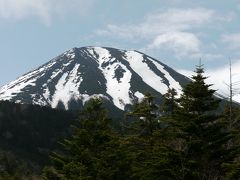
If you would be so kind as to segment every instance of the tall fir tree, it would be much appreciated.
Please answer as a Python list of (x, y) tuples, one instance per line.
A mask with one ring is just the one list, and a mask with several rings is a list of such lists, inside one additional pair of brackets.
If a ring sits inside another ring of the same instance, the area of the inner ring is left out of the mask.
[(231, 149), (227, 148), (227, 144), (232, 137), (230, 131), (226, 128), (226, 124), (221, 121), (218, 114), (216, 112), (220, 101), (214, 97), (215, 90), (210, 89), (211, 85), (205, 83), (204, 69), (200, 64), (196, 69), (196, 75), (192, 75), (192, 81), (183, 88), (183, 93), (180, 98), (179, 103), (179, 109), (177, 113), (173, 118), (172, 125), (175, 131), (178, 142), (176, 147), (182, 154), (182, 166), (184, 170), (184, 179), (220, 179), (224, 177), (225, 173), (222, 166), (225, 162), (231, 162), (235, 156), (235, 149)]
[[(134, 122), (135, 123), (139, 126), (137, 129), (141, 131), (140, 134), (145, 135), (149, 135), (151, 136), (153, 132), (156, 127), (157, 121), (156, 117), (158, 116), (158, 107), (154, 101), (155, 101), (155, 98), (149, 93), (145, 93), (144, 98), (134, 104), (133, 111), (127, 114), (128, 117), (132, 117), (135, 119)], [(142, 128), (139, 128), (140, 126)]]
[(179, 166), (176, 166), (178, 159), (178, 152), (169, 151), (171, 150), (166, 145), (166, 137), (163, 137), (164, 133), (162, 131), (161, 123), (158, 118), (160, 115), (159, 110), (159, 106), (155, 103), (155, 99), (150, 93), (146, 93), (144, 98), (139, 102), (136, 103), (132, 112), (127, 114), (136, 118), (130, 129), (132, 128), (136, 130), (129, 134), (124, 137), (123, 141), (128, 151), (128, 156), (132, 157), (131, 170), (131, 175), (128, 179), (140, 179), (144, 180), (159, 179), (176, 179), (180, 175), (176, 173)]
[(178, 96), (176, 89), (172, 88), (169, 88), (166, 94), (164, 94), (164, 99), (162, 107), (162, 113), (165, 115), (172, 115), (177, 111), (178, 107), (178, 103), (177, 94)]
[(120, 142), (118, 134), (110, 127), (110, 120), (107, 115), (105, 110), (102, 106), (102, 101), (99, 99), (91, 99), (86, 106), (84, 111), (79, 122), (79, 127), (75, 127), (74, 133), (71, 139), (64, 140), (62, 144), (64, 148), (64, 151), (58, 152), (54, 152), (51, 157), (52, 161), (53, 159), (54, 166), (49, 168), (45, 168), (43, 175), (46, 179), (126, 179), (127, 174), (128, 170), (128, 163), (130, 162), (125, 161), (126, 156), (120, 146)]
[(204, 73), (203, 65), (200, 65), (196, 67), (195, 75), (192, 76), (192, 81), (183, 88), (183, 93), (180, 100), (180, 104), (183, 108), (181, 110), (189, 114), (194, 114), (201, 115), (211, 112), (209, 111), (214, 111), (218, 108), (220, 100), (217, 100), (214, 96), (215, 90), (209, 88), (213, 85), (209, 84), (206, 84), (205, 81), (206, 77), (203, 75)]

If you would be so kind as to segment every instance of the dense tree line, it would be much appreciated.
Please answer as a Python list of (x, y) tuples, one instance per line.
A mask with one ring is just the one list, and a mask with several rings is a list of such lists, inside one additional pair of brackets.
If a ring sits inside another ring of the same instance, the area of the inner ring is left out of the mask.
[(65, 138), (70, 137), (72, 130), (71, 125), (75, 123), (76, 113), (74, 112), (65, 111), (27, 104), (18, 104), (7, 101), (1, 101), (0, 104), (0, 179), (21, 179), (19, 177), (24, 177), (40, 174), (43, 165), (47, 165), (49, 162), (48, 154), (53, 150), (61, 147), (58, 142)]
[(135, 104), (133, 110), (127, 113), (123, 124), (120, 129), (116, 130), (111, 125), (111, 120), (107, 115), (106, 111), (102, 107), (102, 101), (99, 99), (93, 99), (89, 101), (81, 115), (79, 122), (74, 128), (73, 136), (62, 141), (62, 149), (55, 150), (51, 155), (52, 165), (44, 167), (42, 177), (46, 179), (123, 179), (175, 179), (179, 180), (190, 179), (208, 180), (213, 179), (240, 179), (240, 163), (239, 120), (240, 114), (237, 108), (233, 117), (234, 121), (230, 127), (229, 125), (228, 110), (220, 113), (215, 110), (219, 107), (220, 100), (214, 97), (215, 90), (211, 90), (211, 86), (205, 83), (204, 71), (201, 65), (196, 68), (196, 75), (192, 75), (192, 81), (183, 88), (183, 93), (179, 97), (174, 89), (169, 89), (166, 95), (164, 104), (161, 106), (155, 103), (155, 97), (148, 93), (146, 93), (144, 98)]

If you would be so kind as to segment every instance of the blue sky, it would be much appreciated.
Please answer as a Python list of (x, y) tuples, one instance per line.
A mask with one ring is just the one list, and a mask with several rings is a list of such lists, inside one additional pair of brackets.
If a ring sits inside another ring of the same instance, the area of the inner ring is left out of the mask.
[(213, 81), (221, 85), (223, 81), (228, 82), (226, 77), (229, 56), (232, 60), (234, 73), (237, 74), (240, 67), (240, 0), (159, 0), (50, 0), (0, 0), (0, 74), (0, 85), (5, 84), (23, 74), (33, 69), (46, 62), (65, 51), (73, 47), (92, 46), (104, 46), (141, 51), (186, 74), (193, 71), (200, 58), (204, 64)]

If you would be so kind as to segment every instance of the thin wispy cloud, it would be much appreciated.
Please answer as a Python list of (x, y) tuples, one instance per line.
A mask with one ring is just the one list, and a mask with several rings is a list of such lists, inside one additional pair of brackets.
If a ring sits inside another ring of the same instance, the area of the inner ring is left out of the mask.
[(198, 30), (205, 26), (209, 25), (214, 21), (229, 21), (230, 16), (219, 16), (214, 10), (210, 9), (203, 8), (185, 9), (178, 9), (169, 9), (165, 11), (157, 12), (149, 14), (139, 23), (118, 25), (112, 24), (108, 24), (105, 29), (96, 30), (97, 35), (102, 36), (106, 36), (123, 39), (134, 40), (138, 39), (140, 40), (144, 40), (148, 43), (144, 48), (149, 50), (154, 49), (158, 49), (167, 48), (178, 56), (195, 56), (196, 54), (200, 54), (201, 48), (201, 40), (198, 34)]
[(214, 12), (213, 10), (206, 9), (200, 8), (195, 9), (170, 9), (166, 11), (157, 13), (148, 14), (143, 20), (143, 21), (138, 24), (128, 24), (118, 25), (110, 24), (104, 29), (98, 30), (96, 34), (103, 35), (113, 35), (111, 36), (120, 35), (123, 39), (123, 37), (127, 38), (131, 37), (133, 38), (141, 36), (141, 38), (146, 38), (150, 36), (153, 37), (157, 35), (171, 31), (184, 31), (189, 30), (202, 25), (208, 22), (213, 18)]
[(240, 47), (240, 33), (236, 33), (232, 34), (226, 34), (222, 36), (222, 42), (226, 44), (229, 49), (234, 50), (239, 49)]
[(0, 20), (19, 20), (30, 17), (36, 17), (46, 24), (50, 24), (52, 20), (54, 15), (60, 15), (60, 16), (64, 14), (76, 12), (76, 14), (86, 13), (88, 8), (91, 6), (94, 0), (0, 0)]
[(199, 54), (200, 48), (200, 41), (194, 34), (186, 32), (168, 32), (170, 33), (165, 33), (158, 36), (153, 40), (152, 45), (151, 43), (148, 47), (148, 49), (163, 48), (171, 49), (180, 56), (184, 56), (190, 54)]

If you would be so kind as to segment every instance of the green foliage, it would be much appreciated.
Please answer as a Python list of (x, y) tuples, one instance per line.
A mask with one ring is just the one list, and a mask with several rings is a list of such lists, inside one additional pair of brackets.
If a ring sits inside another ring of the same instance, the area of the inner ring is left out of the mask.
[(22, 160), (18, 158), (12, 153), (1, 150), (0, 153), (0, 179), (7, 180), (16, 179), (31, 178), (33, 174), (33, 171), (30, 169), (28, 164)]
[(177, 111), (178, 107), (178, 99), (176, 98), (177, 94), (177, 91), (173, 88), (169, 88), (167, 92), (164, 96), (164, 102), (162, 107), (162, 111), (164, 114), (165, 115), (172, 115)]
[[(42, 172), (42, 178), (56, 180), (79, 179), (90, 180), (94, 179), (119, 180), (128, 179), (132, 180), (171, 179), (183, 180), (188, 179), (240, 179), (240, 143), (239, 139), (240, 115), (240, 109), (234, 108), (231, 125), (229, 125), (229, 113), (227, 109), (222, 115), (216, 113), (220, 101), (214, 97), (215, 90), (211, 90), (211, 85), (206, 84), (202, 66), (198, 66), (191, 82), (183, 88), (183, 93), (178, 99), (176, 90), (170, 88), (164, 96), (163, 107), (157, 104), (155, 98), (150, 93), (146, 93), (144, 98), (140, 101), (135, 103), (132, 112), (129, 112), (120, 132), (112, 127), (112, 121), (107, 114), (101, 99), (93, 99), (87, 102), (83, 110), (76, 121), (72, 120), (76, 117), (70, 112), (59, 111), (41, 107), (16, 105), (13, 109), (10, 102), (0, 102), (0, 146), (7, 144), (11, 147), (16, 147), (12, 153), (0, 150), (0, 179), (27, 179), (33, 178), (31, 169), (28, 165), (29, 159), (33, 159), (43, 163), (42, 159), (53, 147), (55, 151), (50, 154), (52, 164), (45, 167)], [(24, 153), (32, 157), (25, 161), (18, 158)], [(60, 143), (56, 146), (56, 140), (64, 139)]]
[(183, 88), (183, 95), (182, 95), (180, 100), (180, 104), (183, 108), (180, 110), (188, 113), (197, 114), (199, 115), (208, 113), (217, 109), (220, 101), (215, 99), (213, 95), (215, 91), (209, 88), (211, 85), (206, 84), (204, 80), (207, 78), (203, 76), (204, 71), (201, 64), (201, 66), (196, 67), (196, 75), (192, 76), (192, 81)]
[(184, 89), (179, 101), (180, 106), (176, 114), (170, 117), (163, 119), (169, 124), (168, 133), (173, 136), (173, 140), (176, 144), (176, 146), (172, 146), (173, 150), (177, 150), (181, 155), (182, 161), (181, 165), (186, 171), (183, 179), (214, 179), (223, 178), (226, 173), (222, 167), (223, 164), (232, 162), (237, 155), (236, 148), (232, 148), (227, 145), (232, 138), (232, 132), (227, 127), (226, 123), (222, 121), (219, 115), (217, 115), (215, 110), (218, 108), (219, 100), (214, 98), (214, 94), (215, 90), (209, 89), (210, 85), (205, 84), (204, 80), (207, 78), (203, 76), (203, 69), (200, 65), (196, 70), (196, 75), (192, 76), (193, 81), (188, 84)]
[(52, 167), (46, 167), (43, 172), (43, 176), (47, 179), (126, 179), (134, 180), (139, 179), (145, 180), (158, 179), (175, 179), (179, 180), (192, 179), (239, 179), (239, 141), (236, 140), (237, 134), (237, 125), (234, 130), (230, 129), (224, 117), (216, 113), (216, 110), (220, 101), (214, 97), (215, 90), (210, 89), (211, 85), (204, 84), (206, 77), (203, 76), (203, 69), (200, 65), (196, 70), (197, 74), (192, 77), (193, 81), (184, 87), (183, 92), (180, 98), (176, 98), (177, 94), (174, 89), (169, 89), (165, 97), (165, 102), (161, 108), (155, 102), (155, 98), (147, 92), (141, 101), (134, 103), (133, 111), (127, 114), (127, 118), (120, 134), (110, 126), (111, 122), (102, 106), (102, 101), (98, 99), (91, 100), (86, 106), (80, 117), (79, 124), (75, 129), (71, 139), (65, 139), (62, 143), (64, 150), (54, 152), (51, 157), (54, 163)]
[(57, 142), (61, 139), (70, 136), (70, 127), (74, 122), (75, 117), (74, 113), (48, 108), (50, 107), (43, 107), (24, 104), (16, 104), (6, 101), (0, 101), (0, 144), (1, 148), (11, 152), (16, 155), (28, 161), (37, 166), (48, 163), (48, 153), (59, 146)]
[(229, 163), (225, 163), (223, 164), (223, 168), (226, 170), (228, 179), (239, 179), (240, 175), (240, 155), (239, 157), (240, 151), (240, 130), (239, 132), (240, 124), (240, 111), (239, 107), (235, 106), (232, 107), (232, 116), (230, 119), (230, 107), (228, 106), (226, 106), (222, 114), (222, 116), (221, 120), (226, 123), (226, 127), (231, 131), (232, 135), (231, 141), (229, 141), (228, 146), (229, 148), (234, 149), (235, 149), (235, 151), (234, 156), (235, 154), (239, 155), (235, 157), (234, 160)]
[(158, 123), (156, 118), (158, 114), (158, 107), (155, 103), (154, 101), (154, 97), (149, 93), (146, 93), (143, 99), (139, 102), (137, 102), (134, 104), (133, 111), (127, 114), (127, 116), (134, 117), (135, 119), (135, 121), (134, 122), (138, 124), (136, 125), (142, 127), (136, 129), (141, 132), (137, 132), (144, 135), (149, 135), (151, 136)]
[(0, 179), (20, 179), (19, 176), (23, 179), (31, 179), (32, 176), (37, 177), (41, 171), (43, 165), (49, 164), (49, 152), (58, 147), (57, 141), (70, 135), (70, 125), (75, 123), (73, 120), (75, 116), (74, 113), (48, 108), (50, 107), (44, 107), (27, 104), (18, 104), (6, 101), (0, 101), (0, 172)]
[(176, 165), (179, 159), (179, 155), (178, 152), (169, 151), (169, 147), (164, 143), (168, 142), (168, 138), (164, 132), (164, 125), (159, 120), (159, 111), (158, 107), (155, 103), (155, 99), (151, 94), (147, 93), (143, 99), (139, 102), (135, 104), (132, 112), (127, 115), (135, 117), (134, 123), (130, 123), (130, 128), (128, 127), (126, 128), (131, 130), (133, 124), (135, 131), (130, 131), (133, 133), (126, 134), (123, 138), (124, 145), (126, 150), (128, 150), (128, 156), (131, 157), (131, 169), (129, 179), (175, 179), (178, 175), (176, 172), (178, 167)]
[(45, 173), (44, 176), (50, 179), (53, 174), (59, 177), (63, 177), (67, 179), (124, 179), (125, 173), (126, 172), (122, 170), (127, 168), (127, 161), (122, 161), (125, 157), (124, 151), (121, 150), (120, 142), (119, 137), (116, 133), (110, 126), (110, 120), (107, 116), (105, 111), (102, 107), (102, 101), (99, 99), (92, 99), (86, 106), (81, 117), (84, 117), (79, 122), (79, 127), (75, 127), (74, 133), (71, 139), (66, 139), (62, 144), (64, 148), (64, 152), (56, 152), (52, 155), (52, 159), (54, 163), (55, 168), (48, 172), (52, 173)]

